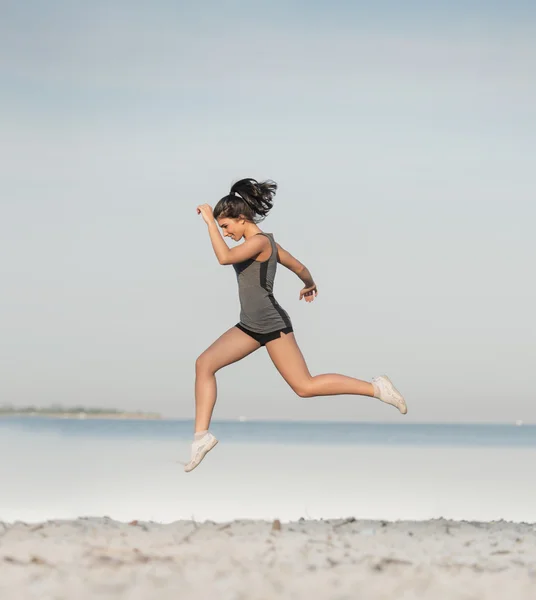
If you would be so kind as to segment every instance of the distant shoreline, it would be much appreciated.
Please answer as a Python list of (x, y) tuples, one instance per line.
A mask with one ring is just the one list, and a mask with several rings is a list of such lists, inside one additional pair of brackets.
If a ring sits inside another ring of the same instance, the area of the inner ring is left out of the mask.
[(118, 419), (141, 420), (162, 420), (161, 415), (149, 413), (131, 413), (127, 412), (123, 413), (94, 413), (81, 411), (79, 412), (59, 412), (55, 413), (49, 412), (15, 412), (0, 412), (0, 418), (18, 417), (33, 418), (37, 417), (46, 418), (79, 419)]

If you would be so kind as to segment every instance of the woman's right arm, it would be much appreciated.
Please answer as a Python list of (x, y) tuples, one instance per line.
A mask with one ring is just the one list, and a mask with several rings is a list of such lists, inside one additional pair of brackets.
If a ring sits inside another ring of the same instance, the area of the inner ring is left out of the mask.
[(305, 286), (300, 293), (300, 299), (305, 296), (307, 301), (311, 301), (318, 293), (316, 285), (309, 270), (303, 264), (277, 243), (276, 245), (278, 250), (278, 262), (296, 274), (303, 282)]

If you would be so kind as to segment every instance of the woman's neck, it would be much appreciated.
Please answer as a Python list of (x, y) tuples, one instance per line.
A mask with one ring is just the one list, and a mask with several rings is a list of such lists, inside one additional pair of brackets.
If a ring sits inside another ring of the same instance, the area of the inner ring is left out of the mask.
[(246, 240), (255, 235), (262, 232), (262, 231), (256, 224), (252, 223), (246, 226), (244, 233), (244, 237)]

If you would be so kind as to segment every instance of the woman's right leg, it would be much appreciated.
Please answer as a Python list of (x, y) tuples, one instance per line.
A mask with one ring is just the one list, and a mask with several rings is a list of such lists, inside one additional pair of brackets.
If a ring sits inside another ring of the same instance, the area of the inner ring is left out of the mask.
[(377, 389), (378, 395), (374, 388), (374, 384), (344, 375), (332, 373), (312, 376), (309, 371), (303, 356), (296, 342), (294, 333), (289, 333), (267, 343), (266, 347), (271, 359), (280, 373), (294, 391), (301, 397), (309, 397), (331, 395), (357, 395), (375, 397), (396, 407), (403, 414), (407, 414), (407, 408), (404, 398), (385, 376), (376, 379), (376, 385), (381, 386)]
[(223, 367), (238, 361), (258, 349), (260, 345), (257, 341), (236, 327), (232, 327), (221, 336), (197, 358), (196, 365), (195, 396), (196, 407), (195, 432), (208, 430), (217, 396), (217, 387), (215, 373)]

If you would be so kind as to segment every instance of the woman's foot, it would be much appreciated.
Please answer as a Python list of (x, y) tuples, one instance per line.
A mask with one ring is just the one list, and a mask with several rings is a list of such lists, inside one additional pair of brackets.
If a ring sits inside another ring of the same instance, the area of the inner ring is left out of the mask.
[(194, 440), (192, 444), (191, 459), (185, 466), (184, 471), (189, 472), (198, 466), (208, 452), (215, 447), (218, 441), (209, 431), (204, 436), (199, 439)]
[(407, 414), (407, 407), (404, 398), (394, 386), (391, 381), (387, 376), (380, 376), (372, 378), (372, 382), (375, 393), (374, 397), (394, 406), (403, 414)]

